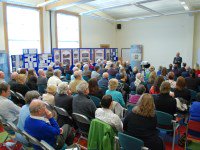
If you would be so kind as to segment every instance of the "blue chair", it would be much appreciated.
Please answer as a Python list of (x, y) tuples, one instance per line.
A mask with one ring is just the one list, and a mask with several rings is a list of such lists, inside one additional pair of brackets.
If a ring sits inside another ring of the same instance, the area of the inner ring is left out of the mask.
[(101, 86), (100, 89), (102, 89), (103, 93), (105, 94), (108, 89), (109, 88), (105, 86)]
[(144, 148), (144, 142), (141, 140), (132, 136), (127, 135), (123, 133), (119, 132), (118, 135), (120, 146), (120, 150), (140, 150)]
[(87, 76), (82, 76), (83, 79), (87, 82), (88, 82), (90, 78)]
[(133, 111), (132, 110), (136, 105), (137, 104), (127, 103), (127, 111), (129, 112)]
[(99, 98), (95, 96), (89, 95), (92, 100), (97, 108), (101, 107), (100, 106), (100, 99)]
[(169, 132), (173, 132), (173, 139), (172, 146), (172, 150), (174, 150), (175, 140), (175, 132), (176, 130), (179, 126), (178, 122), (177, 124), (175, 120), (173, 120), (174, 118), (172, 115), (161, 111), (156, 111), (157, 121), (157, 129), (161, 130), (159, 131)]
[(197, 92), (193, 90), (189, 89), (190, 93), (191, 96), (190, 101), (191, 102), (195, 101), (196, 99)]
[(71, 80), (71, 74), (66, 74), (66, 80)]
[(38, 87), (38, 91), (40, 94), (44, 94), (47, 87), (47, 85), (43, 84), (39, 84)]
[(110, 80), (111, 79), (116, 77), (116, 75), (109, 75), (108, 79)]

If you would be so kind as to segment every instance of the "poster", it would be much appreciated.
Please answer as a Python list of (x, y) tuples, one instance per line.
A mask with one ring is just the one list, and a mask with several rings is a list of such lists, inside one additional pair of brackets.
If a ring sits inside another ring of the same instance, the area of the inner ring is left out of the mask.
[(89, 63), (88, 62), (90, 59), (90, 49), (80, 49), (80, 61), (84, 63), (83, 64)]
[(79, 49), (73, 49), (73, 64), (75, 64), (79, 62)]
[(96, 63), (98, 59), (100, 60), (104, 60), (104, 49), (93, 49), (94, 53), (94, 59)]
[(71, 53), (71, 49), (62, 49), (61, 52), (61, 62), (62, 62), (64, 66), (69, 65), (71, 66), (72, 62), (71, 63), (72, 58)]
[(140, 65), (142, 61), (142, 45), (132, 45), (130, 51), (130, 58), (131, 62), (130, 62), (132, 69), (135, 65), (136, 66), (140, 69), (141, 69), (141, 65)]
[(39, 69), (41, 69), (39, 68), (46, 70), (52, 61), (52, 54), (41, 54), (37, 55), (39, 56), (39, 67), (38, 65)]
[(23, 56), (21, 55), (11, 55), (12, 68), (11, 72), (17, 71), (18, 68), (23, 68)]
[(24, 66), (25, 68), (30, 69), (35, 69), (36, 72), (38, 69), (38, 58), (37, 49), (31, 48), (29, 49), (23, 49)]
[(109, 61), (110, 59), (110, 49), (105, 49), (106, 55), (106, 60)]
[(59, 67), (59, 63), (61, 62), (60, 55), (60, 49), (54, 49), (54, 59), (55, 67)]

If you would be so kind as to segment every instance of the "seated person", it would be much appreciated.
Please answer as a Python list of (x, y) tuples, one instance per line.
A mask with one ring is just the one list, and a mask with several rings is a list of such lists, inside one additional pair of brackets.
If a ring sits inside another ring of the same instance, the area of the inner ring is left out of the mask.
[(122, 123), (118, 115), (114, 114), (111, 109), (113, 101), (112, 102), (112, 97), (109, 95), (104, 95), (101, 101), (101, 104), (102, 108), (98, 108), (95, 113), (95, 118), (96, 118), (105, 122), (109, 124), (113, 127), (116, 127), (114, 128), (118, 130), (116, 131), (122, 131)]
[(108, 87), (108, 76), (109, 76), (107, 72), (104, 72), (101, 79), (98, 81), (98, 86), (101, 87)]
[(191, 106), (189, 111), (190, 113), (190, 120), (199, 121), (200, 123), (200, 93), (198, 93), (196, 97), (198, 98), (196, 98), (197, 100), (198, 101), (194, 101)]
[(140, 98), (138, 102), (136, 107), (133, 108), (132, 112), (127, 115), (124, 120), (123, 125), (124, 132), (129, 135), (141, 139), (143, 142), (144, 140), (144, 146), (150, 148), (148, 149), (157, 150), (163, 150), (163, 143), (161, 139), (159, 138), (157, 128), (156, 130), (157, 123), (157, 119), (155, 113), (155, 108), (154, 101), (152, 95), (148, 94), (143, 94)]
[[(70, 91), (67, 83), (65, 82), (62, 83), (58, 85), (57, 94), (55, 96), (55, 105), (58, 107), (63, 108), (71, 117), (72, 113), (72, 105), (73, 97), (71, 95), (71, 91)], [(69, 118), (65, 116), (58, 115), (58, 120), (57, 120), (59, 125), (61, 126), (65, 124), (69, 124), (72, 125), (72, 120)]]
[(21, 108), (16, 105), (10, 100), (6, 97), (9, 97), (10, 95), (10, 85), (4, 81), (1, 81), (0, 84), (0, 115), (7, 121), (14, 122), (12, 123), (17, 124), (18, 120), (18, 116)]
[(100, 88), (99, 87), (97, 81), (97, 79), (96, 78), (92, 78), (88, 81), (89, 87), (89, 95), (97, 97), (100, 99), (102, 99), (102, 98), (104, 94), (102, 89)]
[(118, 86), (118, 80), (113, 78), (114, 79), (110, 79), (109, 82), (109, 87), (108, 85), (109, 89), (106, 91), (106, 95), (111, 95), (113, 100), (117, 102), (123, 107), (125, 107), (125, 104), (122, 93), (121, 94), (118, 90), (117, 92), (116, 90)]
[[(55, 148), (56, 146), (56, 138), (61, 134), (63, 134), (63, 138), (66, 139), (68, 133), (67, 128), (60, 128), (58, 124), (54, 119), (52, 114), (46, 107), (44, 103), (40, 100), (39, 100), (35, 99), (37, 100), (32, 100), (29, 107), (30, 112), (30, 116), (27, 117), (25, 123), (24, 130), (29, 134), (34, 137), (38, 140), (40, 141), (43, 140)], [(34, 145), (34, 149), (40, 150), (43, 149), (38, 146)]]
[(28, 86), (30, 90), (38, 90), (37, 81), (37, 75), (34, 70), (35, 69), (28, 69), (27, 81), (26, 85)]
[(82, 73), (79, 69), (79, 71), (75, 71), (74, 74), (74, 78), (76, 79), (70, 81), (72, 82), (69, 83), (69, 87), (72, 93), (77, 93), (76, 86), (77, 88), (77, 85), (83, 82), (85, 82), (85, 80), (82, 80)]
[(141, 84), (137, 86), (136, 90), (136, 94), (134, 95), (130, 95), (129, 102), (135, 104), (137, 103), (140, 97), (144, 92), (145, 94), (146, 89), (144, 85)]
[(91, 76), (91, 78), (96, 78), (98, 81), (100, 78), (100, 73), (99, 75), (100, 67), (99, 66), (95, 66), (94, 71), (92, 71)]
[(159, 94), (160, 92), (160, 87), (162, 83), (164, 80), (163, 76), (158, 76), (155, 80), (153, 86), (150, 88), (149, 93), (152, 94)]
[(197, 76), (196, 78), (195, 70), (193, 68), (190, 72), (190, 77), (185, 78), (186, 84), (186, 86), (187, 88), (195, 91), (198, 92), (198, 87), (200, 84), (200, 80)]
[(18, 74), (17, 72), (13, 72), (11, 75), (11, 80), (7, 83), (12, 87), (15, 83), (16, 85), (16, 81)]
[(86, 116), (87, 117), (91, 120), (91, 119), (95, 118), (95, 115), (96, 107), (93, 101), (92, 101), (88, 95), (89, 94), (89, 90), (88, 83), (86, 82), (81, 82), (81, 83), (77, 85), (76, 89), (78, 93), (78, 94), (73, 97), (72, 107), (73, 113), (78, 113)]
[(42, 95), (42, 97), (43, 101), (44, 101), (53, 106), (55, 105), (55, 100), (54, 96), (55, 96), (57, 90), (57, 86), (53, 85), (48, 85), (46, 90), (47, 92), (47, 93)]
[(43, 85), (45, 88), (47, 85), (47, 80), (46, 75), (43, 69), (39, 69), (38, 72), (39, 75), (37, 81), (37, 85), (40, 86), (38, 85)]
[[(22, 131), (24, 131), (24, 126), (26, 118), (30, 115), (29, 106), (32, 100), (34, 99), (38, 99), (40, 96), (40, 94), (36, 91), (30, 91), (26, 93), (25, 98), (26, 103), (21, 109), (19, 115), (19, 119), (17, 125), (18, 128)], [(16, 139), (25, 144), (29, 144), (27, 142), (20, 134), (16, 133)]]
[(173, 117), (176, 112), (176, 100), (172, 97), (169, 95), (171, 87), (170, 88), (170, 83), (166, 81), (165, 81), (161, 84), (160, 89), (160, 94), (158, 94), (155, 98), (155, 104), (156, 110), (162, 111), (172, 115)]
[(168, 75), (168, 80), (165, 80), (170, 83), (171, 90), (172, 88), (173, 90), (176, 86), (176, 81), (174, 81), (174, 76), (175, 78), (174, 72), (169, 72)]
[(54, 71), (54, 75), (49, 78), (47, 84), (48, 85), (53, 85), (58, 86), (61, 82), (62, 84), (61, 78), (60, 80), (61, 75), (61, 71), (57, 69)]

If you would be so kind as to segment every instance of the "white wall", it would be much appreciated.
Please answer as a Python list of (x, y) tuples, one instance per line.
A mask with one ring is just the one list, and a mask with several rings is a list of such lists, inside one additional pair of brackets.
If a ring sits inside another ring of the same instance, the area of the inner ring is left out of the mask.
[(5, 46), (4, 33), (4, 28), (3, 15), (3, 11), (2, 4), (0, 1), (0, 50), (5, 50)]
[(81, 19), (81, 27), (82, 43), (82, 47), (85, 48), (89, 47), (94, 48), (99, 48), (100, 46), (100, 44), (110, 44), (110, 47), (116, 47), (116, 34), (115, 23), (111, 23), (107, 21), (99, 19), (92, 18), (87, 16), (82, 16)]
[(169, 64), (173, 62), (173, 58), (178, 50), (180, 52), (184, 62), (189, 63), (187, 64), (192, 65), (193, 43), (194, 17), (187, 15), (177, 15), (175, 16), (171, 16), (154, 18), (143, 20), (136, 20), (130, 22), (122, 23), (122, 29), (117, 31), (117, 46), (119, 49), (124, 48), (129, 48), (133, 44), (139, 44), (143, 45), (143, 59), (148, 61), (157, 68), (159, 64), (168, 67)]
[(49, 19), (50, 15), (48, 11), (43, 11), (43, 22), (44, 36), (44, 53), (50, 53), (51, 51), (50, 34), (50, 17)]

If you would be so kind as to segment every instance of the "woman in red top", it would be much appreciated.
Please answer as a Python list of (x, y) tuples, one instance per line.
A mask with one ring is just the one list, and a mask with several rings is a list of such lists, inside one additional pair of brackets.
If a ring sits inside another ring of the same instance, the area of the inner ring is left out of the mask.
[(163, 76), (158, 76), (154, 82), (154, 83), (150, 90), (149, 91), (150, 94), (159, 94), (160, 92), (160, 87), (162, 83), (164, 80)]

